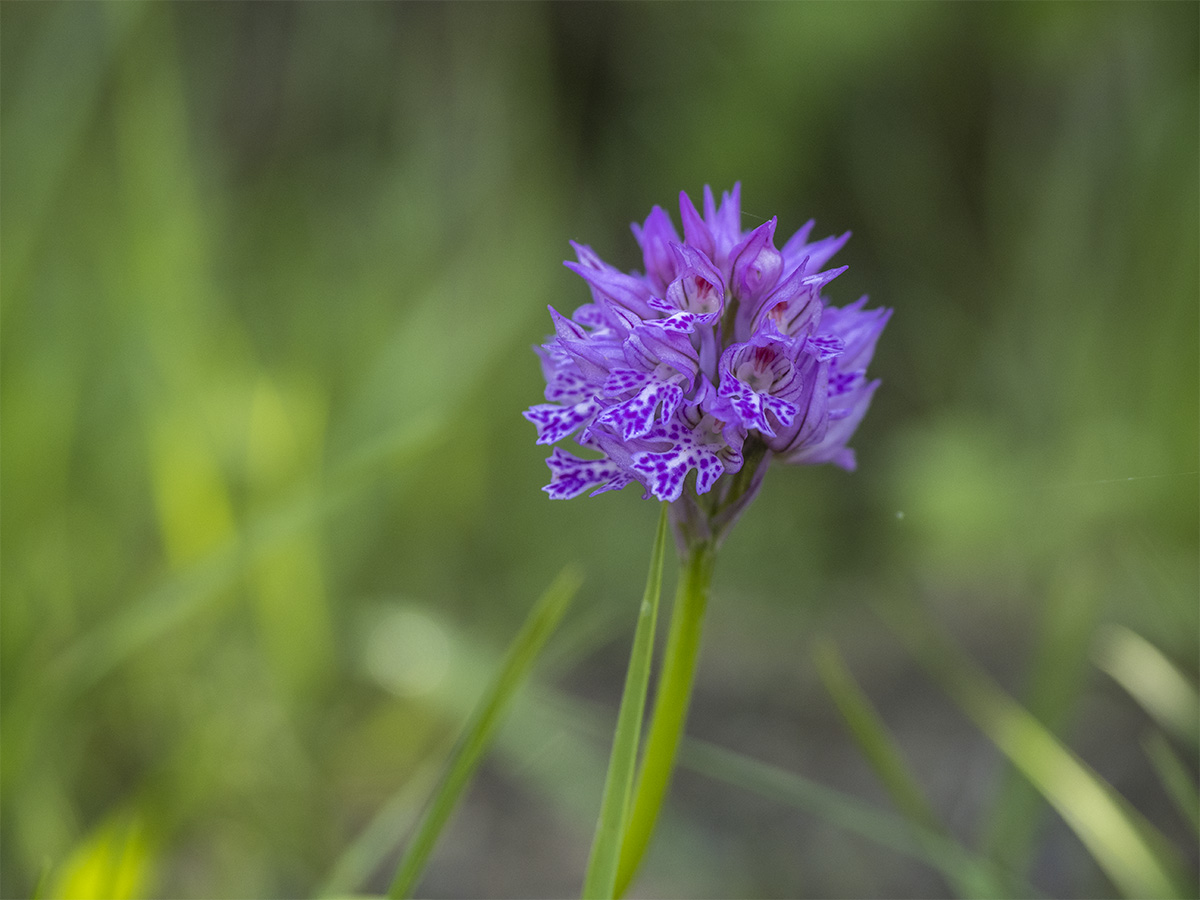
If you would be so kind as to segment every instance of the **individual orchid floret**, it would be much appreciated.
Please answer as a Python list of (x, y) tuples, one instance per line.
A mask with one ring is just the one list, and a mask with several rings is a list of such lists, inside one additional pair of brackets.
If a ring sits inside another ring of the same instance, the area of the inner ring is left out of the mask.
[(791, 422), (780, 425), (774, 437), (765, 437), (764, 441), (773, 454), (780, 455), (789, 453), (823, 440), (829, 425), (829, 395), (828, 390), (831, 362), (815, 351), (810, 338), (795, 361), (796, 376), (802, 387), (799, 393), (792, 399), (799, 411)]
[(666, 314), (666, 318), (650, 320), (646, 325), (689, 333), (701, 326), (711, 326), (718, 321), (724, 308), (724, 285), (722, 277), (708, 257), (692, 248), (674, 243), (671, 248), (676, 261), (675, 270), (679, 275), (666, 287), (663, 298), (654, 297), (648, 302), (652, 308)]
[(697, 494), (708, 493), (724, 473), (737, 473), (743, 464), (741, 432), (731, 430), (728, 423), (727, 404), (722, 403), (709, 382), (704, 378), (698, 398), (686, 404), (670, 422), (650, 430), (642, 439), (651, 444), (666, 444), (665, 450), (640, 450), (631, 455), (631, 468), (652, 495), (663, 501), (677, 501), (683, 491), (686, 478), (691, 471), (696, 471), (695, 489)]
[(579, 457), (556, 447), (548, 462), (553, 478), (545, 489), (554, 499), (615, 490), (637, 481), (649, 495), (671, 503), (678, 539), (717, 541), (755, 494), (771, 459), (807, 464), (830, 462), (851, 470), (856, 462), (848, 444), (879, 383), (867, 379), (866, 370), (891, 310), (864, 310), (865, 300), (840, 309), (829, 305), (823, 292), (845, 268), (824, 268), (849, 239), (849, 233), (811, 241), (811, 220), (779, 248), (775, 245), (776, 218), (742, 231), (740, 184), (719, 200), (705, 186), (701, 213), (685, 192), (680, 194), (680, 231), (660, 206), (632, 230), (642, 252), (643, 273), (625, 273), (601, 260), (589, 246), (572, 243), (578, 259), (565, 264), (587, 281), (593, 298), (568, 317), (550, 309), (556, 334), (538, 349), (546, 384), (545, 401), (523, 413), (536, 426), (538, 443), (554, 444), (569, 437), (599, 459)]
[(828, 307), (823, 318), (822, 333), (808, 342), (812, 347), (835, 346), (841, 351), (831, 357), (828, 379), (829, 426), (819, 440), (791, 446), (780, 456), (784, 462), (795, 464), (832, 463), (849, 471), (856, 469), (855, 451), (845, 446), (865, 414), (880, 382), (866, 380), (866, 367), (873, 355), (876, 343), (891, 315), (891, 309), (863, 310), (866, 301), (865, 297), (845, 308)]
[(698, 355), (685, 334), (640, 326), (630, 336), (623, 345), (626, 367), (611, 369), (601, 389), (603, 396), (621, 401), (607, 408), (597, 421), (619, 430), (626, 441), (642, 436), (650, 430), (660, 407), (659, 420), (665, 424), (684, 399), (685, 391), (691, 391), (698, 369)]
[(768, 319), (765, 326), (747, 342), (730, 345), (721, 356), (719, 394), (728, 400), (734, 413), (747, 430), (755, 430), (765, 437), (776, 437), (776, 429), (792, 424), (800, 410), (797, 401), (805, 389), (798, 358), (806, 340), (789, 338), (777, 330)]
[(783, 266), (783, 256), (775, 247), (773, 241), (777, 220), (773, 218), (749, 233), (731, 252), (731, 286), (742, 304), (751, 305), (774, 287), (780, 276)]
[(765, 320), (770, 319), (778, 330), (789, 336), (810, 335), (817, 329), (823, 307), (821, 296), (824, 289), (832, 280), (845, 271), (846, 267), (814, 272), (810, 271), (807, 258), (787, 276), (777, 283), (773, 290), (740, 307), (737, 326), (737, 336), (742, 340), (761, 329)]

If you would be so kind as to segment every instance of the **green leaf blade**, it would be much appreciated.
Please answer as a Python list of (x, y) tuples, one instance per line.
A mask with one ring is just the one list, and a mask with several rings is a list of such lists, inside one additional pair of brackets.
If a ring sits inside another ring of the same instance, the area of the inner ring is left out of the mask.
[(559, 575), (535, 605), (509, 649), (504, 663), (481, 699), (452, 755), (445, 773), (400, 861), (388, 894), (392, 898), (406, 898), (411, 896), (440, 834), (473, 776), (501, 723), (516, 692), (525, 681), (542, 648), (561, 620), (582, 579), (576, 568), (567, 567)]
[[(825, 639), (815, 646), (814, 659), (820, 676), (864, 757), (884, 786), (897, 809), (908, 821), (914, 840), (928, 843), (931, 834), (941, 835), (947, 842), (951, 839), (936, 816), (923, 791), (875, 708), (855, 680), (833, 643)], [(962, 897), (991, 897), (1006, 894), (1006, 889), (981, 866), (975, 868), (963, 867), (957, 859), (954, 865), (942, 865), (942, 873)], [(932, 858), (945, 859), (944, 852), (932, 849)]]
[(814, 659), (821, 679), (846, 723), (855, 741), (901, 813), (920, 824), (937, 830), (940, 826), (928, 802), (875, 709), (854, 679), (832, 642), (824, 641), (815, 646)]
[(1200, 803), (1195, 782), (1185, 766), (1172, 749), (1166, 738), (1161, 733), (1151, 732), (1143, 741), (1143, 749), (1150, 760), (1167, 794), (1175, 804), (1183, 818), (1200, 838)]
[(654, 707), (643, 756), (636, 780), (631, 808), (623, 839), (615, 895), (621, 897), (632, 881), (650, 842), (667, 793), (687, 718), (703, 631), (703, 625), (715, 560), (715, 548), (710, 542), (692, 547), (681, 562), (681, 570), (656, 692)]
[(610, 900), (614, 897), (622, 844), (631, 800), (641, 727), (647, 697), (662, 579), (667, 530), (667, 504), (663, 503), (653, 548), (646, 587), (641, 604), (615, 731), (602, 802), (581, 896), (586, 900)]
[(1195, 687), (1158, 648), (1137, 633), (1121, 626), (1111, 625), (1102, 630), (1095, 643), (1094, 654), (1097, 665), (1116, 681), (1166, 730), (1194, 749), (1200, 748), (1200, 698)]
[(877, 808), (862, 800), (810, 780), (800, 775), (728, 749), (689, 737), (684, 742), (680, 758), (680, 765), (699, 773), (802, 811), (828, 823), (913, 859), (922, 860), (940, 872), (952, 884), (973, 886), (972, 893), (996, 896), (1038, 897), (1032, 887), (1007, 876), (973, 854), (953, 839), (918, 823), (906, 822), (894, 814)]

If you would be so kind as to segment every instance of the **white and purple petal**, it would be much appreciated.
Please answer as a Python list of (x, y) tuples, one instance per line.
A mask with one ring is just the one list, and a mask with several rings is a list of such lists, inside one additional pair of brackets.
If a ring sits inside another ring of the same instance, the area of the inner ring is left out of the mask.
[(702, 378), (697, 399), (683, 406), (671, 420), (651, 429), (638, 441), (647, 448), (630, 454), (629, 467), (643, 482), (651, 494), (665, 501), (678, 500), (689, 472), (696, 470), (696, 491), (700, 494), (709, 492), (723, 473), (736, 473), (744, 463), (740, 445), (745, 433), (739, 428), (731, 426), (725, 417), (728, 409), (726, 401), (719, 397), (706, 378)]
[[(716, 313), (701, 315), (689, 312), (672, 312), (665, 318), (646, 320), (644, 327), (655, 328), (684, 335), (689, 335), (697, 332), (700, 328), (714, 324), (719, 317)], [(654, 299), (649, 302), (652, 307), (666, 311), (673, 309), (664, 301)]]
[(542, 488), (553, 499), (571, 499), (591, 490), (593, 496), (608, 490), (619, 490), (634, 480), (610, 459), (587, 460), (576, 457), (556, 447), (546, 462), (552, 473), (551, 483)]
[(797, 405), (780, 397), (765, 393), (756, 392), (744, 383), (736, 379), (731, 379), (724, 395), (728, 399), (733, 410), (745, 428), (756, 430), (768, 437), (774, 437), (776, 433), (767, 414), (771, 413), (781, 425), (785, 427), (791, 424), (799, 410)]
[(678, 499), (682, 492), (688, 473), (694, 469), (697, 473), (696, 488), (698, 494), (707, 493), (725, 470), (725, 466), (716, 448), (695, 439), (694, 432), (678, 417), (671, 422), (647, 434), (646, 439), (670, 441), (672, 446), (668, 450), (635, 452), (632, 456), (632, 467), (651, 493), (660, 500), (670, 502)]
[(540, 445), (557, 443), (591, 421), (601, 408), (600, 402), (593, 398), (568, 406), (553, 404), (538, 404), (521, 413), (524, 417), (536, 426), (538, 436), (536, 442)]
[(667, 422), (683, 401), (683, 391), (677, 384), (652, 379), (632, 398), (607, 408), (596, 421), (618, 431), (623, 439), (627, 441), (645, 436), (654, 427), (656, 418), (661, 422)]

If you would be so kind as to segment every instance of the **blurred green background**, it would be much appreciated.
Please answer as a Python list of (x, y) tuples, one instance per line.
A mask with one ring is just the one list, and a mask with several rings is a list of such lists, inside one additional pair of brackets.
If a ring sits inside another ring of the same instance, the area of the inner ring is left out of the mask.
[[(603, 766), (657, 510), (633, 491), (559, 504), (545, 499), (545, 453), (519, 411), (542, 399), (534, 345), (551, 329), (545, 305), (569, 312), (589, 293), (560, 263), (575, 238), (626, 270), (642, 263), (627, 225), (678, 194), (742, 182), (746, 226), (776, 214), (784, 237), (814, 216), (821, 235), (853, 230), (829, 298), (895, 307), (872, 369), (885, 382), (855, 440), (861, 470), (777, 468), (722, 551), (689, 731), (886, 808), (889, 803), (814, 673), (812, 640), (835, 640), (950, 831), (1054, 896), (1112, 896), (1115, 890), (1080, 843), (913, 659), (885, 622), (891, 614), (953, 638), (1196, 863), (1195, 839), (1141, 746), (1161, 726), (1110, 674), (1112, 635), (1140, 634), (1195, 685), (1198, 663), (1198, 77), (1197, 4), (155, 4), (7, 3), (0, 6), (0, 213), (2, 316), (2, 890), (8, 895), (262, 897), (379, 890), (459, 726), (534, 599), (567, 561), (580, 563), (587, 581), (528, 693), (440, 846), (420, 891), (431, 896), (563, 896), (578, 892), (599, 800)], [(683, 770), (636, 893), (645, 896), (931, 896), (950, 890), (936, 872), (795, 809)], [(1194, 780), (1197, 748), (1185, 736), (1168, 739)]]

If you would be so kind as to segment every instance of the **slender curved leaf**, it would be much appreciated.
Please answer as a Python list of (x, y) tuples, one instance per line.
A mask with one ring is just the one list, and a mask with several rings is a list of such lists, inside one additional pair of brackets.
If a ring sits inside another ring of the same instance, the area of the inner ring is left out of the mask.
[(583, 898), (613, 898), (626, 822), (629, 811), (642, 721), (648, 689), (655, 630), (660, 597), (667, 530), (667, 504), (663, 503), (661, 509), (644, 596), (640, 606), (635, 634), (617, 722), (599, 817), (591, 850), (582, 893)]
[(388, 894), (392, 898), (410, 897), (440, 834), (469, 783), (503, 720), (513, 697), (526, 679), (543, 646), (557, 626), (582, 580), (575, 567), (566, 567), (535, 605), (508, 651), (505, 661), (481, 699), (452, 755), (445, 773), (400, 861)]

